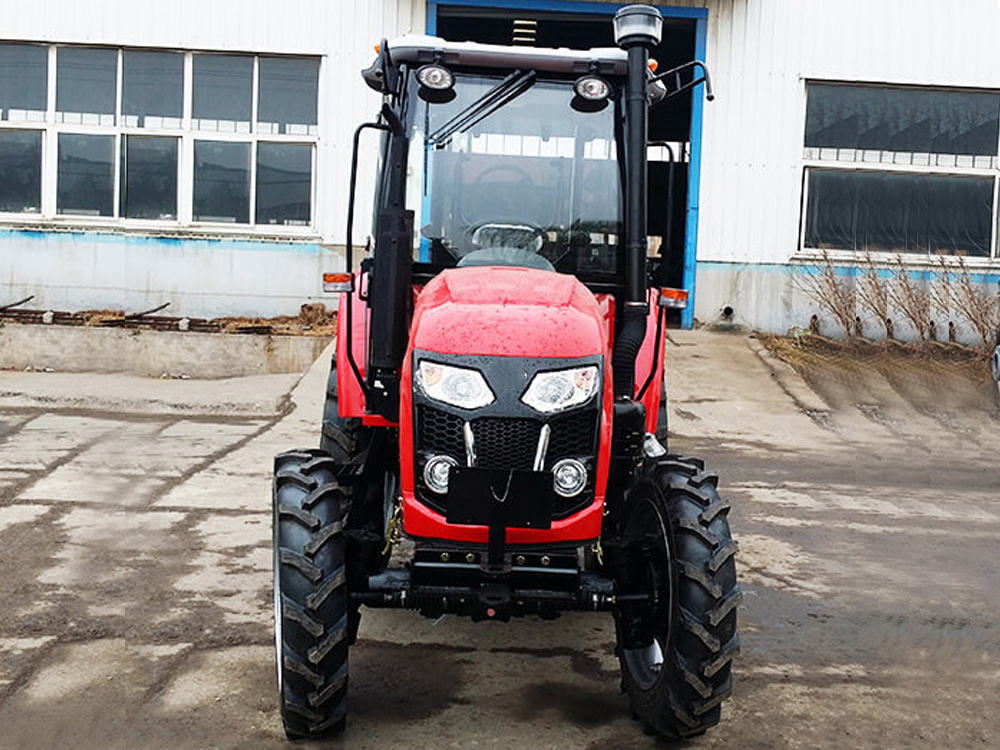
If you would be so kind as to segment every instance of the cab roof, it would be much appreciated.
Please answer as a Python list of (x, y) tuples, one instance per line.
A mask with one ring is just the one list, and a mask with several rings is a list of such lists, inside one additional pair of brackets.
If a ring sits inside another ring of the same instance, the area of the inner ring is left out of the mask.
[(392, 63), (426, 64), (434, 62), (453, 67), (504, 68), (518, 68), (549, 72), (583, 74), (591, 72), (614, 76), (624, 75), (626, 71), (627, 53), (623, 50), (615, 47), (584, 50), (508, 46), (467, 42), (452, 42), (436, 37), (421, 35), (407, 35), (388, 42), (388, 49)]

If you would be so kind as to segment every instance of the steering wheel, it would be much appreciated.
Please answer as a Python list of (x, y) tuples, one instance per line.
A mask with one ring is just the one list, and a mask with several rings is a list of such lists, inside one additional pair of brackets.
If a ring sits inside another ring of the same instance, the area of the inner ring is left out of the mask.
[[(470, 228), (470, 234), (474, 245), (479, 248), (465, 255), (457, 261), (459, 267), (489, 265), (528, 267), (551, 271), (555, 270), (550, 261), (538, 253), (544, 244), (545, 234), (543, 230), (530, 224), (507, 224), (492, 222), (483, 222)], [(518, 243), (507, 243), (510, 234), (520, 235), (536, 247), (533, 250)], [(484, 234), (493, 233), (493, 241), (484, 243)]]
[(475, 179), (472, 184), (482, 184), (485, 177), (496, 172), (509, 172), (518, 177), (516, 184), (527, 186), (533, 185), (534, 181), (530, 174), (525, 170), (510, 164), (497, 164), (482, 171)]
[(463, 256), (457, 263), (457, 267), (491, 266), (524, 267), (555, 272), (555, 268), (549, 260), (538, 254), (522, 248), (512, 247), (492, 247), (474, 251)]
[[(484, 221), (470, 226), (467, 230), (473, 245), (481, 249), (499, 246), (521, 247), (531, 252), (538, 252), (544, 245), (546, 234), (544, 230), (532, 224), (524, 222), (508, 222)], [(524, 243), (518, 242), (513, 244), (503, 241), (509, 239), (511, 234), (522, 235), (530, 240)]]

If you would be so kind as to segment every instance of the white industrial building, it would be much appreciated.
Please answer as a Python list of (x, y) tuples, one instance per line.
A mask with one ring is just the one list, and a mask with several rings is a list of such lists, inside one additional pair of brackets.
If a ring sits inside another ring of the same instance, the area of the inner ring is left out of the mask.
[[(44, 0), (5, 6), (0, 38), (0, 306), (33, 294), (32, 306), (60, 310), (115, 308), (140, 311), (169, 301), (174, 315), (294, 314), (301, 303), (320, 300), (320, 273), (341, 268), (353, 128), (376, 115), (380, 100), (359, 77), (379, 40), (409, 33), (436, 33), (448, 38), (503, 42), (517, 19), (537, 20), (537, 43), (574, 46), (609, 33), (615, 3), (549, 0), (227, 0), (144, 3), (121, 0)], [(662, 158), (651, 170), (651, 221), (659, 227), (668, 213), (676, 218), (671, 252), (678, 280), (690, 288), (696, 303), (684, 323), (721, 317), (776, 332), (808, 320), (808, 306), (791, 282), (791, 271), (823, 250), (848, 262), (866, 252), (902, 254), (917, 268), (938, 253), (963, 254), (982, 280), (996, 284), (1000, 123), (1000, 70), (990, 52), (1000, 35), (1000, 2), (966, 0), (952, 8), (922, 0), (695, 0), (660, 4), (667, 20), (664, 56), (702, 56), (712, 71), (716, 100), (707, 104), (700, 93), (651, 127), (677, 156), (677, 174), (667, 209)], [(374, 137), (362, 147), (360, 195), (369, 195), (376, 155)], [(369, 213), (359, 204), (356, 238), (369, 232)]]

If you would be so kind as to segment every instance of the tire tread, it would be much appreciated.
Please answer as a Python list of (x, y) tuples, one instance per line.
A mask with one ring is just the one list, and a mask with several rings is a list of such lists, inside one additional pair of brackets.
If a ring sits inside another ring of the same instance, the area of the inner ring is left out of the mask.
[(686, 739), (702, 734), (720, 721), (720, 706), (732, 693), (732, 663), (741, 646), (736, 629), (737, 610), (742, 597), (736, 580), (735, 561), (739, 546), (731, 537), (728, 521), (730, 505), (717, 494), (718, 476), (707, 472), (703, 460), (669, 454), (646, 465), (642, 479), (628, 492), (654, 493), (669, 522), (670, 547), (675, 566), (674, 630), (659, 678), (645, 689), (629, 672), (628, 663), (619, 647), (623, 683), (634, 713), (646, 728), (671, 739)]
[(276, 457), (274, 480), (274, 548), (276, 572), (276, 614), (281, 620), (278, 648), (282, 718), (286, 734), (292, 739), (317, 737), (345, 727), (348, 674), (346, 631), (348, 608), (344, 527), (341, 504), (345, 493), (338, 478), (337, 461), (320, 450), (310, 449), (285, 453)]

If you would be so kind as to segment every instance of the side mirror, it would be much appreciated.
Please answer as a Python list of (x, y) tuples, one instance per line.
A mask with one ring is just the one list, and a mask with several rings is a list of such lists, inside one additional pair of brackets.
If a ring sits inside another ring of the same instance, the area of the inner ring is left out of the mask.
[(396, 83), (392, 67), (390, 53), (386, 39), (382, 39), (377, 48), (378, 52), (376, 59), (369, 67), (362, 70), (362, 77), (368, 86), (379, 93), (386, 94), (391, 93)]

